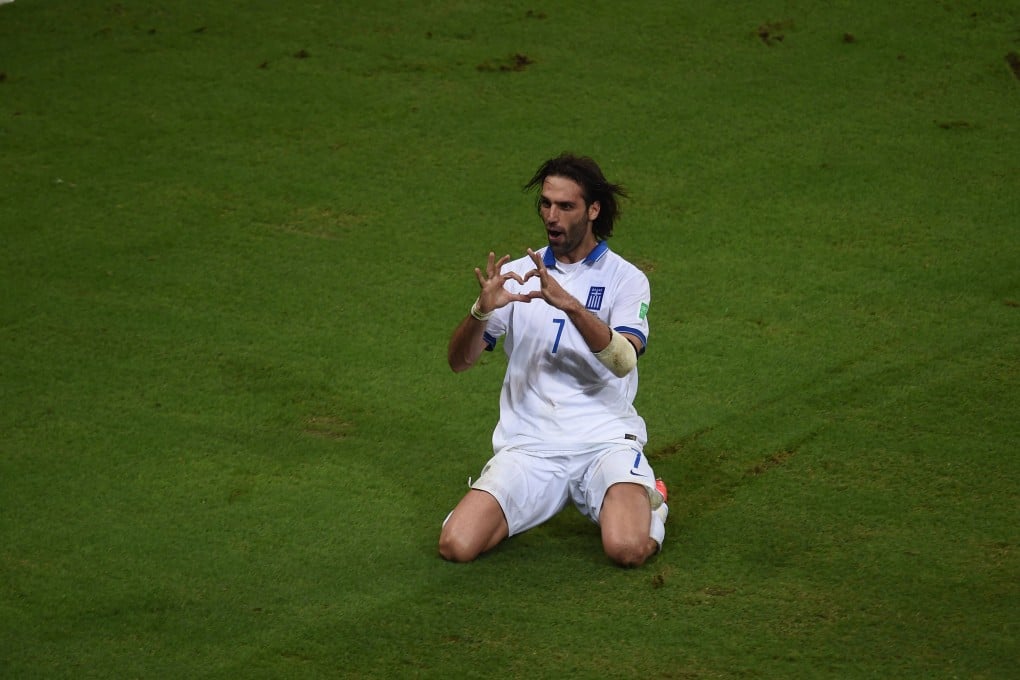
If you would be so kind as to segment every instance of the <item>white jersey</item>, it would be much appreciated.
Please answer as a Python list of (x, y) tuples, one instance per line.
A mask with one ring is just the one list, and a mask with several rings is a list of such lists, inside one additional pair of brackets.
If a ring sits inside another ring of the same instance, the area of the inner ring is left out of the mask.
[[(484, 336), (490, 350), (495, 347), (498, 338), (505, 335), (504, 349), (509, 361), (500, 396), (500, 419), (493, 434), (493, 448), (497, 452), (507, 447), (522, 446), (535, 450), (570, 450), (584, 444), (619, 442), (643, 447), (647, 439), (645, 423), (632, 406), (639, 382), (636, 368), (622, 378), (618, 378), (597, 359), (567, 315), (539, 298), (530, 302), (514, 302), (495, 311), (487, 324)], [(645, 274), (615, 253), (602, 241), (582, 262), (566, 265), (557, 261), (549, 247), (539, 250), (550, 276), (612, 329), (639, 337), (645, 346), (648, 335), (647, 314), (651, 291)], [(522, 275), (535, 268), (529, 256), (508, 263), (502, 271), (515, 271)], [(526, 292), (540, 289), (539, 279), (533, 276), (523, 286), (510, 279), (505, 286), (511, 292)]]

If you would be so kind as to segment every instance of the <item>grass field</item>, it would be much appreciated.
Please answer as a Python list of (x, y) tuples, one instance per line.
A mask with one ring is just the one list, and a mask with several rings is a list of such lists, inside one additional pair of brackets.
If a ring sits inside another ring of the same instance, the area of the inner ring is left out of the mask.
[[(196, 2), (20, 0), (0, 7), (0, 678), (206, 677), (1014, 678), (1020, 651), (1020, 502), (1020, 3), (985, 0), (719, 3), (570, 2)], [(499, 351), (461, 376), (446, 368), (446, 340), (477, 294), (472, 271), (490, 249), (515, 255), (544, 242), (531, 197), (519, 190), (541, 161), (566, 149), (592, 155), (633, 194), (610, 245), (647, 271), (652, 286), (651, 329), (637, 404), (650, 427), (649, 458), (672, 492), (665, 550), (641, 570), (618, 570), (603, 557), (596, 528), (571, 509), (470, 565), (445, 564), (436, 553), (439, 524), (487, 459), (504, 361)]]

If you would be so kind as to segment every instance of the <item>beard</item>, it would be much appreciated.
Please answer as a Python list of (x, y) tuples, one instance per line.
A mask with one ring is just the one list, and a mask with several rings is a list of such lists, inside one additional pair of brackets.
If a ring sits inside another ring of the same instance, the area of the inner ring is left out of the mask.
[(586, 215), (574, 222), (568, 223), (561, 222), (554, 228), (546, 226), (549, 247), (557, 257), (570, 255), (583, 245), (590, 232), (589, 222)]

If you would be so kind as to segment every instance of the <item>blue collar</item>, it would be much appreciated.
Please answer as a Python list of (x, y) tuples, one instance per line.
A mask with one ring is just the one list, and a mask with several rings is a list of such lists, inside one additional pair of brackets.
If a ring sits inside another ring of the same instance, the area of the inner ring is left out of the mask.
[[(584, 258), (583, 263), (590, 266), (600, 259), (605, 253), (609, 251), (609, 247), (607, 242), (604, 240), (598, 242), (595, 248)], [(547, 268), (556, 267), (557, 261), (551, 247), (547, 247), (543, 255), (543, 263)]]

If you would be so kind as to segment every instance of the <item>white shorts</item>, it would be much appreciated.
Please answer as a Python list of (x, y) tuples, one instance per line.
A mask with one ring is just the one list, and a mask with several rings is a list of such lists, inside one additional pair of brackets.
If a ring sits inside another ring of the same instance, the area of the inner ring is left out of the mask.
[(664, 500), (655, 487), (655, 477), (649, 462), (640, 449), (621, 444), (611, 444), (597, 449), (564, 452), (532, 451), (520, 448), (506, 449), (496, 453), (487, 463), (472, 488), (489, 492), (497, 501), (503, 510), (511, 536), (523, 532), (548, 520), (572, 502), (582, 514), (597, 523), (606, 491), (614, 484), (624, 482), (640, 484), (647, 489), (652, 510), (658, 508)]

